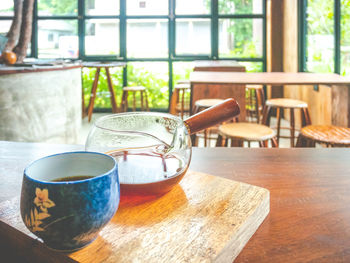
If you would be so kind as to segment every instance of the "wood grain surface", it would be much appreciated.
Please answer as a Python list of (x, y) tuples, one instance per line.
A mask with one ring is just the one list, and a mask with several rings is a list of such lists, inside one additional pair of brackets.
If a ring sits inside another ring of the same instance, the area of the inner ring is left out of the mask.
[(82, 67), (97, 68), (115, 67), (126, 67), (127, 63), (125, 62), (116, 62), (108, 61), (104, 62), (98, 61), (95, 62), (93, 61), (89, 62), (84, 62), (82, 63)]
[(246, 115), (246, 102), (245, 85), (220, 84), (216, 84), (202, 83), (201, 84), (191, 83), (190, 113), (193, 114), (194, 107), (196, 100), (209, 99), (207, 98), (214, 99), (221, 99), (234, 98), (238, 103), (240, 107), (240, 111), (239, 120), (241, 121), (245, 121)]
[[(350, 154), (349, 149), (341, 148), (297, 148), (289, 149), (279, 148), (271, 149), (221, 148), (193, 148), (190, 170), (212, 174), (265, 188), (270, 191), (270, 213), (237, 257), (235, 262), (269, 262), (350, 262), (350, 161)], [(2, 180), (0, 187), (0, 202), (11, 199), (17, 195), (20, 190), (23, 170), (28, 163), (42, 156), (54, 153), (83, 149), (84, 146), (0, 142), (0, 176)], [(90, 256), (92, 261), (98, 249)]]
[[(97, 240), (82, 250), (73, 253), (69, 256), (79, 262), (232, 262), (240, 252), (262, 222), (269, 212), (269, 191), (265, 189), (238, 182), (196, 172), (187, 172), (183, 180), (168, 193), (162, 196), (154, 197), (122, 197), (120, 205), (116, 214), (109, 224), (102, 230)], [(0, 204), (0, 220), (28, 234), (28, 233), (20, 219), (18, 203), (18, 197), (13, 201)]]
[(339, 147), (343, 146), (350, 147), (350, 128), (341, 127), (328, 125), (309, 125), (301, 129), (299, 136), (301, 136), (301, 139), (305, 139), (310, 140), (315, 143), (315, 142), (320, 143), (325, 143), (329, 145), (334, 145)]
[(67, 263), (72, 263), (77, 262), (66, 255), (52, 250), (48, 248), (41, 242), (21, 232), (5, 223), (0, 220), (0, 248), (1, 262), (11, 263), (14, 262), (28, 263), (35, 262), (44, 262)]
[(77, 68), (81, 68), (81, 65), (61, 65), (47, 66), (43, 66), (37, 65), (39, 66), (27, 67), (15, 67), (17, 66), (0, 67), (0, 75), (16, 74), (23, 73), (31, 73), (40, 72), (51, 71), (64, 70), (68, 70)]
[[(203, 81), (200, 83), (192, 83), (191, 79), (191, 87), (190, 108), (190, 115), (194, 114), (193, 113), (195, 102), (202, 99), (223, 99), (232, 98), (236, 99), (240, 106), (241, 110), (239, 120), (245, 121), (246, 115), (246, 111), (245, 107), (246, 102), (245, 95), (245, 86), (241, 85), (221, 85), (221, 83), (213, 85), (210, 81)], [(209, 75), (212, 73), (219, 73), (241, 72), (245, 72), (245, 67), (241, 65), (236, 61), (219, 61), (208, 60), (204, 61), (195, 61), (194, 71), (191, 75), (191, 78), (193, 73), (199, 73), (199, 79), (204, 75)]]
[(193, 71), (209, 71), (230, 72), (244, 72), (246, 71), (245, 66), (244, 66), (240, 64), (236, 61), (224, 60), (196, 60), (198, 61), (194, 61), (194, 66)]
[(248, 123), (238, 122), (236, 123), (226, 123), (219, 126), (218, 130), (221, 135), (228, 138), (232, 138), (243, 139), (249, 141), (263, 141), (271, 139), (275, 137), (276, 135), (274, 131), (270, 128), (267, 126), (261, 124), (253, 123)]
[(310, 73), (300, 72), (296, 73), (282, 72), (261, 72), (257, 73), (235, 72), (192, 72), (190, 76), (190, 81), (197, 84), (201, 83), (222, 84), (234, 84), (238, 85), (240, 84), (277, 85), (318, 85), (322, 84), (326, 85), (341, 84), (347, 85), (350, 84), (350, 77), (345, 77), (337, 74), (327, 73)]
[[(350, 95), (349, 91), (350, 85), (350, 77), (346, 77), (336, 74), (311, 73), (301, 72), (296, 73), (288, 72), (264, 72), (256, 73), (234, 72), (192, 72), (190, 78), (192, 88), (192, 92), (195, 92), (191, 101), (201, 99), (205, 96), (209, 96), (216, 98), (214, 90), (217, 94), (218, 90), (215, 86), (225, 87), (223, 86), (235, 87), (253, 84), (268, 85), (301, 85), (301, 87), (291, 87), (287, 89), (286, 97), (303, 100), (310, 104), (311, 118), (315, 120), (315, 124), (330, 124), (340, 126), (350, 127)], [(235, 93), (239, 91), (238, 87), (236, 91), (232, 88), (231, 94), (239, 103), (242, 109), (245, 104), (242, 100), (243, 94)], [(314, 85), (321, 90), (316, 93), (313, 89)], [(212, 85), (212, 94), (207, 90)], [(242, 111), (241, 118), (245, 116), (245, 112)], [(220, 89), (220, 94), (225, 90)], [(309, 85), (307, 88), (305, 85)]]

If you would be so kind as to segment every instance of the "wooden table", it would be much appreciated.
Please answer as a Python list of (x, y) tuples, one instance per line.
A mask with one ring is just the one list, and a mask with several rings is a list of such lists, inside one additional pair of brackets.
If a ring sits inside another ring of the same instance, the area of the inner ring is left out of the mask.
[(236, 61), (218, 61), (207, 60), (203, 61), (195, 61), (194, 71), (191, 75), (190, 81), (191, 83), (190, 113), (191, 116), (194, 112), (194, 104), (197, 100), (206, 99), (224, 99), (234, 97), (240, 105), (241, 111), (239, 118), (242, 121), (244, 121), (246, 117), (246, 111), (245, 106), (246, 102), (245, 85), (240, 85), (224, 84), (207, 81), (202, 81), (201, 78), (196, 78), (196, 76), (209, 75), (209, 76), (213, 73), (241, 72), (245, 72), (245, 67), (241, 65)]
[[(350, 93), (349, 89), (350, 85), (350, 78), (344, 77), (337, 74), (298, 73), (274, 72), (249, 73), (241, 72), (193, 72), (190, 77), (191, 85), (191, 90), (194, 94), (202, 92), (200, 89), (202, 85), (217, 87), (244, 87), (249, 84), (266, 85), (325, 85), (331, 87), (332, 97), (332, 124), (340, 126), (350, 127)], [(236, 97), (237, 100), (243, 110), (245, 103), (242, 97)], [(243, 94), (241, 90), (238, 94)], [(233, 98), (236, 95), (232, 94)]]
[(212, 71), (217, 72), (245, 72), (246, 70), (244, 66), (233, 60), (198, 60), (194, 61), (194, 67), (193, 71)]
[[(99, 77), (101, 68), (104, 68), (106, 72), (111, 101), (112, 106), (112, 110), (113, 114), (118, 112), (118, 108), (117, 103), (115, 98), (115, 94), (110, 74), (109, 68), (114, 67), (125, 67), (127, 63), (123, 62), (84, 62), (81, 67), (96, 68), (95, 76), (91, 90), (89, 103), (87, 109), (88, 121), (90, 122), (91, 120), (94, 104), (95, 99), (98, 85)], [(83, 92), (82, 97), (83, 117), (85, 117), (86, 110), (85, 112), (85, 110), (84, 93)]]
[[(267, 188), (270, 192), (270, 213), (263, 223), (234, 262), (350, 262), (350, 162), (350, 152), (346, 149), (337, 148), (329, 149), (322, 148), (266, 149), (228, 148), (194, 148), (190, 170), (203, 172)], [(81, 146), (0, 142), (0, 176), (2, 180), (0, 187), (0, 204), (19, 194), (21, 186), (23, 168), (31, 161), (42, 156), (58, 152), (83, 149)], [(99, 256), (97, 250), (91, 257)]]

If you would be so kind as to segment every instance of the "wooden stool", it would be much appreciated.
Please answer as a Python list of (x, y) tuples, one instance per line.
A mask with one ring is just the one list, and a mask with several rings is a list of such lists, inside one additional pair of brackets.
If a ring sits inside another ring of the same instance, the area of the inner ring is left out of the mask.
[(310, 125), (301, 129), (297, 142), (297, 147), (315, 147), (316, 143), (324, 144), (328, 147), (350, 147), (350, 128), (341, 127), (329, 125)]
[(125, 112), (128, 110), (128, 98), (129, 92), (131, 92), (133, 96), (133, 111), (136, 111), (136, 92), (140, 92), (140, 103), (141, 111), (145, 111), (143, 110), (149, 111), (148, 102), (148, 98), (147, 93), (145, 87), (141, 86), (130, 86), (128, 87), (124, 87), (123, 89), (121, 105), (121, 110)]
[[(110, 73), (109, 68), (114, 67), (125, 67), (127, 63), (123, 62), (109, 62), (105, 63), (101, 62), (84, 62), (86, 63), (82, 63), (83, 67), (92, 68), (96, 68), (95, 76), (94, 79), (90, 94), (90, 99), (87, 108), (88, 121), (90, 122), (91, 121), (94, 105), (95, 100), (97, 92), (98, 85), (101, 68), (104, 68), (106, 73), (109, 92), (110, 92), (110, 96), (113, 114), (118, 112), (118, 108), (117, 103), (115, 98), (115, 94)], [(86, 114), (84, 95), (83, 89), (82, 91), (82, 117), (84, 118)]]
[[(193, 114), (195, 114), (210, 107), (220, 103), (224, 101), (223, 99), (200, 99), (202, 100), (197, 100), (194, 107)], [(212, 127), (203, 131), (204, 141), (204, 146), (206, 147), (210, 145), (210, 141), (212, 140), (216, 140), (217, 138), (217, 129), (216, 127)], [(202, 134), (200, 132), (199, 134), (193, 135), (192, 138), (192, 143), (194, 146), (198, 146), (197, 139), (198, 135)]]
[(169, 112), (174, 115), (180, 115), (182, 120), (183, 118), (185, 113), (189, 114), (190, 105), (190, 101), (187, 99), (186, 101), (185, 94), (190, 91), (190, 85), (188, 84), (178, 84), (174, 86), (174, 90), (171, 99), (170, 103)]
[(259, 124), (251, 123), (246, 123), (242, 122), (242, 123), (237, 122), (235, 123), (228, 123), (220, 125), (218, 129), (219, 134), (216, 146), (228, 146), (228, 139), (232, 140), (230, 146), (242, 147), (244, 141), (248, 141), (248, 145), (250, 148), (250, 142), (258, 142), (260, 147), (268, 147), (268, 141), (271, 140), (272, 147), (278, 147), (278, 145), (275, 132), (267, 126)]
[(224, 101), (223, 99), (201, 99), (196, 101), (195, 104), (193, 112), (195, 114), (203, 110), (220, 103)]
[(256, 118), (256, 122), (259, 123), (262, 115), (263, 108), (265, 104), (265, 97), (264, 93), (263, 86), (259, 85), (246, 85), (246, 95), (247, 93), (246, 102), (246, 114), (247, 120), (251, 122), (252, 121)]
[[(273, 108), (276, 108), (277, 130), (277, 141), (279, 145), (279, 138), (290, 138), (291, 147), (294, 147), (295, 143), (295, 120), (294, 109), (301, 109), (301, 121), (302, 119), (301, 127), (311, 124), (311, 119), (309, 114), (308, 107), (307, 103), (303, 102), (303, 101), (285, 98), (279, 98), (277, 99), (271, 99), (266, 101), (265, 106), (263, 111), (263, 115), (262, 124), (267, 125), (265, 126), (270, 126), (270, 120)], [(290, 109), (290, 127), (281, 127), (281, 110)], [(290, 129), (290, 136), (280, 136), (280, 129)]]

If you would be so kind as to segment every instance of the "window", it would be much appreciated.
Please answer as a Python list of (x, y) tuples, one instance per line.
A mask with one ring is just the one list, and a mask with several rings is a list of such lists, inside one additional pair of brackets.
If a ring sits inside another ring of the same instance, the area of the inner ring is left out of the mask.
[[(248, 71), (265, 71), (266, 59), (266, 45), (265, 41), (266, 27), (266, 0), (62, 0), (58, 1), (44, 0), (37, 0), (33, 24), (34, 33), (31, 44), (31, 56), (39, 58), (62, 58), (90, 60), (126, 61), (128, 66), (125, 70), (119, 69), (112, 76), (116, 89), (116, 93), (118, 97), (122, 87), (136, 82), (145, 86), (151, 91), (150, 98), (150, 107), (159, 110), (166, 110), (174, 83), (180, 79), (188, 78), (194, 61), (204, 59), (236, 60), (245, 65)], [(0, 34), (8, 32), (13, 14), (13, 0), (1, 0), (0, 15)], [(101, 78), (102, 89), (101, 98), (96, 100), (96, 106), (101, 108), (110, 107), (107, 85), (104, 78)], [(94, 73), (84, 68), (84, 91), (89, 94)], [(344, 45), (343, 51), (347, 50)]]
[(210, 56), (211, 50), (211, 26), (210, 19), (204, 18), (178, 18), (175, 25), (176, 29), (176, 33), (175, 37), (176, 39), (175, 54), (179, 56), (184, 55), (203, 55)]
[(13, 0), (3, 0), (1, 1), (0, 10), (0, 16), (5, 17), (10, 17), (14, 15), (13, 2)]
[(168, 35), (168, 20), (164, 19), (127, 19), (127, 57), (132, 58), (168, 58), (168, 38), (164, 37)]
[(264, 63), (262, 63), (264, 55), (264, 38), (265, 34), (264, 25), (265, 21), (264, 10), (264, 1), (260, 0), (228, 1), (224, 0), (218, 0), (218, 11), (219, 15), (218, 26), (218, 46), (219, 58), (237, 58), (246, 59), (250, 61), (246, 66), (247, 70), (260, 71), (264, 70)]
[(85, 2), (85, 10), (84, 15), (87, 16), (111, 16), (115, 15), (115, 16), (119, 15), (120, 11), (120, 5), (119, 1), (111, 0), (88, 0), (86, 1)]
[(37, 3), (37, 10), (36, 10), (38, 17), (34, 22), (36, 24), (37, 32), (37, 37), (36, 41), (32, 41), (33, 48), (32, 52), (39, 58), (70, 58), (74, 59), (79, 57), (78, 20), (77, 22), (78, 6), (78, 0), (62, 1), (38, 0)]
[(77, 0), (63, 0), (59, 1), (45, 0), (37, 0), (38, 8), (37, 12), (39, 17), (48, 16), (76, 16), (78, 12), (78, 5)]
[(167, 15), (168, 13), (168, 1), (154, 0), (127, 0), (126, 3), (126, 14), (129, 16), (135, 16), (150, 15), (154, 16), (155, 15)]
[(13, 0), (1, 0), (0, 11), (0, 51), (5, 45), (7, 40), (5, 37), (11, 26), (12, 20), (13, 14), (14, 16), (13, 9)]
[(328, 73), (333, 72), (345, 75), (350, 73), (350, 38), (348, 33), (350, 29), (349, 27), (350, 17), (350, 0), (303, 0), (299, 2), (300, 32), (299, 39), (300, 43), (299, 64), (299, 70), (304, 71)]
[(119, 55), (119, 19), (105, 19), (85, 19), (84, 52), (85, 56), (113, 56), (115, 57)]

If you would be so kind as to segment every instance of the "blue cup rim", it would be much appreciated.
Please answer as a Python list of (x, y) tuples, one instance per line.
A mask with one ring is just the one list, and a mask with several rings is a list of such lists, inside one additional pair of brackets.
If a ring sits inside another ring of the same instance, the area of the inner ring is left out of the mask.
[[(110, 155), (98, 152), (90, 151), (75, 151), (71, 152), (66, 152), (58, 153), (46, 156), (40, 158), (35, 160), (28, 164), (24, 170), (24, 176), (30, 180), (37, 183), (54, 184), (62, 185), (63, 184), (75, 184), (88, 181), (96, 180), (100, 178), (109, 174), (117, 168), (117, 163), (115, 159), (111, 156)], [(95, 176), (91, 178), (81, 180), (71, 181), (54, 182), (52, 181), (43, 181), (35, 179), (28, 175), (27, 170), (33, 165), (37, 162), (41, 161), (45, 159), (60, 155), (68, 155), (71, 154), (94, 154), (103, 156), (112, 159), (114, 163), (113, 168), (102, 174)]]

